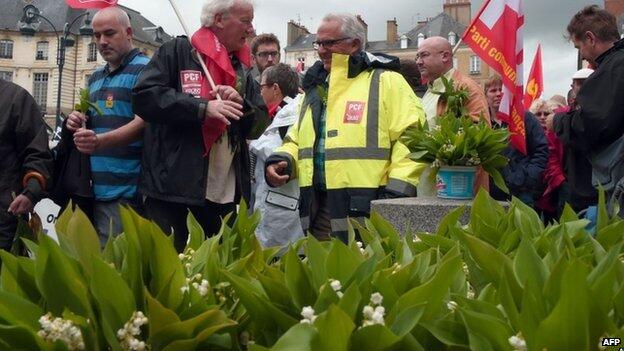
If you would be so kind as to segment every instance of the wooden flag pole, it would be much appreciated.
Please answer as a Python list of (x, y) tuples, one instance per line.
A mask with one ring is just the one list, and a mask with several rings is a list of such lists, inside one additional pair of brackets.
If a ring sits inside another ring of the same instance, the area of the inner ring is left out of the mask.
[(452, 53), (454, 55), (458, 49), (460, 45), (462, 42), (462, 38), (459, 38), (458, 42), (456, 44), (453, 48)]
[[(203, 71), (207, 78), (209, 82), (211, 89), (216, 92), (216, 86), (213, 79), (208, 70), (203, 59), (197, 50), (194, 50), (195, 54), (201, 66)], [(174, 0), (169, 0), (170, 3), (183, 28), (183, 29), (186, 34), (189, 41), (189, 43), (191, 39), (190, 32), (185, 22), (182, 17), (180, 12)], [(217, 100), (221, 100), (220, 96), (217, 92), (216, 97)]]

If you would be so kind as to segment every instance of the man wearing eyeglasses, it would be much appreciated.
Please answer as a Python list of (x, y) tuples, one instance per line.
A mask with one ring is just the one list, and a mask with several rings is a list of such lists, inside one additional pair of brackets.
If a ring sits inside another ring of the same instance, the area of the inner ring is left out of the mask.
[[(465, 88), (470, 92), (466, 107), (472, 119), (477, 123), (482, 116), (489, 122), (489, 108), (484, 94), (480, 86), (474, 81), (453, 67), (453, 59), (452, 46), (446, 38), (440, 37), (430, 37), (419, 43), (416, 58), (417, 65), (423, 79), (427, 81), (428, 88), (422, 100), (429, 127), (436, 125), (436, 117), (442, 114), (446, 108), (446, 103), (439, 99), (440, 95), (434, 92), (445, 92), (441, 76), (453, 81), (455, 88)], [(430, 168), (423, 173), (418, 189), (419, 196), (435, 196), (435, 184), (430, 180)], [(476, 189), (483, 187), (487, 189), (488, 179), (486, 172), (478, 171)]]
[(408, 150), (398, 139), (407, 127), (424, 120), (424, 113), (419, 100), (399, 72), (400, 66), (397, 58), (383, 55), (374, 55), (363, 51), (366, 31), (356, 16), (345, 14), (330, 14), (324, 18), (317, 32), (314, 45), (320, 58), (306, 73), (303, 82), (304, 95), (298, 122), (292, 126), (281, 147), (266, 162), (266, 181), (271, 186), (280, 186), (293, 179), (297, 179), (301, 190), (299, 208), (303, 230), (309, 230), (317, 239), (326, 240), (332, 235), (347, 241), (348, 217), (361, 218), (369, 215), (371, 200), (392, 197), (414, 196), (419, 177), (424, 165), (407, 159)]
[(271, 33), (263, 33), (254, 38), (251, 44), (252, 58), (253, 58), (254, 66), (250, 71), (250, 73), (255, 80), (259, 83), (260, 81), (260, 74), (267, 68), (280, 62), (280, 43), (277, 37)]

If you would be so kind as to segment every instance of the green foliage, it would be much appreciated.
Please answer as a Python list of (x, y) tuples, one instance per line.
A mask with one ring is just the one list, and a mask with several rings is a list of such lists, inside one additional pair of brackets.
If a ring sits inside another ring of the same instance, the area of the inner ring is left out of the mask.
[(90, 92), (88, 88), (81, 88), (79, 92), (79, 102), (75, 104), (74, 108), (75, 110), (84, 114), (91, 108), (92, 108), (100, 117), (103, 113), (97, 104), (90, 101)]
[(125, 233), (110, 241), (102, 251), (84, 214), (67, 211), (58, 220), (59, 244), (46, 236), (28, 246), (35, 255), (29, 259), (0, 251), (0, 349), (61, 350), (68, 348), (63, 341), (50, 342), (41, 336), (40, 318), (48, 313), (72, 322), (81, 332), (86, 350), (129, 349), (117, 335), (139, 310), (149, 319), (136, 336), (152, 350), (522, 350), (525, 343), (527, 350), (597, 350), (602, 337), (622, 337), (624, 329), (624, 275), (622, 221), (602, 208), (595, 239), (584, 230), (587, 223), (568, 211), (559, 222), (544, 228), (532, 210), (514, 198), (507, 210), (481, 191), (472, 204), (469, 224), (459, 223), (464, 207), (448, 214), (435, 234), (419, 233), (402, 236), (376, 213), (363, 225), (353, 222), (363, 242), (356, 242), (353, 233), (347, 244), (337, 240), (322, 243), (309, 236), (285, 249), (261, 248), (253, 233), (260, 219), (243, 204), (232, 228), (224, 225), (216, 236), (206, 239), (196, 221), (189, 215), (190, 240), (183, 254), (176, 254), (171, 240), (157, 226), (126, 209), (121, 210)]
[(436, 92), (446, 104), (446, 109), (443, 114), (435, 118), (436, 126), (429, 126), (427, 122), (418, 123), (408, 128), (401, 137), (401, 142), (405, 144), (410, 151), (409, 158), (417, 162), (432, 164), (435, 170), (441, 166), (480, 166), (491, 175), (496, 185), (502, 189), (507, 189), (499, 170), (507, 164), (508, 160), (501, 154), (508, 144), (509, 132), (505, 129), (492, 129), (482, 117), (480, 121), (475, 123), (465, 107), (469, 96), (466, 89), (456, 89), (453, 85), (453, 81), (442, 77), (442, 81), (445, 86), (445, 92)]

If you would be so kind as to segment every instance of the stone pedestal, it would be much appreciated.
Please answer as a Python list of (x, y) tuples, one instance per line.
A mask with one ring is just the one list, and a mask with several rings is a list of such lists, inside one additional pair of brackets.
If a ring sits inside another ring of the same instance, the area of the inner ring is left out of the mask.
[(466, 210), (460, 220), (463, 224), (468, 223), (470, 207), (473, 200), (455, 200), (443, 199), (435, 197), (415, 197), (411, 198), (403, 198), (383, 200), (376, 200), (371, 202), (371, 211), (376, 211), (392, 224), (402, 235), (408, 230), (411, 232), (435, 232), (441, 219), (451, 211), (461, 206), (466, 205)]

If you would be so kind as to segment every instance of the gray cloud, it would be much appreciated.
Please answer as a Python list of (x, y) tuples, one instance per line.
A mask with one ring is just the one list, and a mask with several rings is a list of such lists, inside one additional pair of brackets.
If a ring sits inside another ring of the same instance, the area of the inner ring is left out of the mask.
[[(269, 32), (276, 33), (282, 42), (286, 42), (286, 24), (289, 19), (298, 20), (314, 32), (323, 16), (329, 12), (348, 12), (362, 15), (369, 28), (369, 40), (384, 40), (386, 36), (386, 20), (396, 18), (399, 26), (399, 33), (407, 32), (415, 26), (416, 22), (436, 15), (442, 11), (442, 0), (356, 0), (331, 1), (327, 0), (305, 1), (279, 0), (255, 0), (256, 7), (254, 24), (258, 33)], [(595, 3), (600, 5), (602, 1), (572, 0), (525, 0), (525, 28), (524, 32), (525, 46), (524, 71), (527, 76), (538, 42), (542, 44), (542, 48), (545, 88), (544, 96), (549, 97), (555, 94), (565, 94), (569, 88), (570, 78), (576, 70), (576, 49), (564, 39), (565, 28), (570, 18), (580, 9), (589, 4)], [(119, 0), (120, 4), (133, 8), (155, 23), (162, 26), (170, 34), (182, 34), (183, 30), (167, 0)], [(190, 30), (194, 31), (199, 25), (199, 13), (204, 0), (176, 0)], [(472, 5), (473, 15), (477, 12), (484, 0), (474, 0)]]

